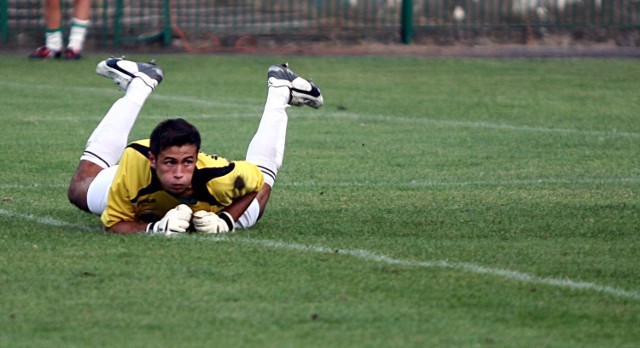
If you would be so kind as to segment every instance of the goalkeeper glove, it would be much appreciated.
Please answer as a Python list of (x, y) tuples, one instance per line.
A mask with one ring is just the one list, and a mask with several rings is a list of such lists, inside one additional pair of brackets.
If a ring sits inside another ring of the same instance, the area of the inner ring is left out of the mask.
[(189, 227), (192, 214), (191, 208), (184, 204), (182, 204), (168, 211), (162, 219), (154, 223), (149, 224), (146, 229), (146, 233), (162, 234), (169, 235), (186, 232)]
[(193, 213), (193, 224), (197, 232), (212, 233), (221, 233), (232, 232), (234, 228), (234, 221), (230, 214), (223, 212), (219, 214), (212, 213), (207, 211), (201, 210)]

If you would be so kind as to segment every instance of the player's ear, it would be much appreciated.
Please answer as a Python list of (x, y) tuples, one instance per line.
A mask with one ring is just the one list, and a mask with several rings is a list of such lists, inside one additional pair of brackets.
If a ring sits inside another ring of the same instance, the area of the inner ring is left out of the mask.
[(151, 152), (150, 153), (149, 151), (148, 156), (150, 163), (151, 168), (155, 169), (156, 167), (156, 159), (155, 155)]

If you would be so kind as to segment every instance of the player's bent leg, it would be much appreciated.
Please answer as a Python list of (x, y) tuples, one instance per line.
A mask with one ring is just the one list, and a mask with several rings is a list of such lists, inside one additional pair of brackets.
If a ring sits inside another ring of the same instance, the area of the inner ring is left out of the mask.
[(288, 105), (302, 106), (307, 105), (313, 108), (319, 108), (323, 105), (324, 101), (319, 88), (309, 80), (302, 78), (294, 72), (290, 70), (287, 64), (271, 65), (267, 73), (268, 91), (264, 109), (258, 129), (251, 141), (247, 151), (246, 160), (256, 165), (264, 173), (265, 184), (254, 200), (236, 222), (236, 228), (247, 228), (253, 226), (263, 215), (279, 170), (283, 161), (288, 120), (286, 109)]

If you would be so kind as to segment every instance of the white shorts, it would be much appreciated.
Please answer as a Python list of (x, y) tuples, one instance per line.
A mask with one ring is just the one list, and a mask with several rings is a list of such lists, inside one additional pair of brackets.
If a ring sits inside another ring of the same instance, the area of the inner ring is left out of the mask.
[(90, 185), (87, 192), (87, 204), (90, 211), (94, 214), (100, 216), (106, 208), (110, 187), (118, 167), (119, 166), (115, 165), (101, 170)]

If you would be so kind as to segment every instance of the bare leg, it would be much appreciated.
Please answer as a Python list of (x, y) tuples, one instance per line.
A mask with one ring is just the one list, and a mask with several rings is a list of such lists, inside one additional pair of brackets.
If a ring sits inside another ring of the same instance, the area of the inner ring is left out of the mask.
[(90, 19), (91, 11), (91, 0), (75, 0), (74, 3), (73, 17), (82, 20), (88, 20)]
[(80, 160), (77, 169), (72, 178), (67, 193), (69, 201), (83, 211), (90, 212), (87, 203), (87, 194), (89, 187), (99, 172), (103, 170), (103, 168), (92, 162), (85, 160)]
[(45, 18), (46, 28), (49, 30), (55, 30), (61, 28), (62, 20), (62, 13), (60, 0), (47, 0), (45, 4)]

